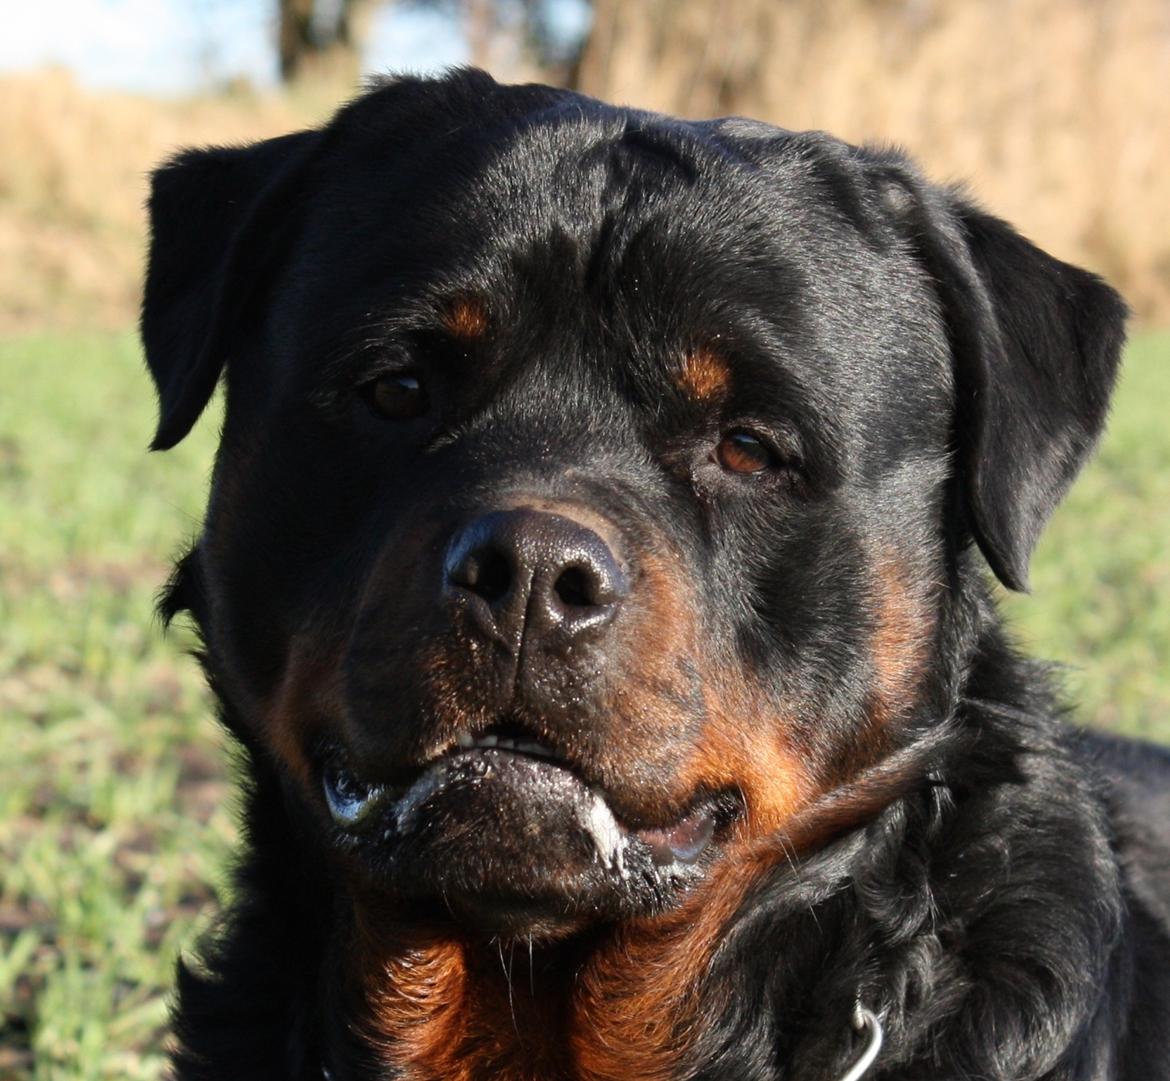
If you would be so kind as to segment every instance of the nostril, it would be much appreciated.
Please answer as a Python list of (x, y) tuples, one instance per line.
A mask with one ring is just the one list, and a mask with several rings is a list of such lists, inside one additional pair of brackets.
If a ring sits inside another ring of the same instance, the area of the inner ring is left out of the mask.
[(460, 562), (450, 573), (451, 581), (478, 595), (489, 603), (495, 603), (504, 598), (511, 589), (513, 576), (511, 564), (506, 555), (491, 547), (476, 550)]
[(453, 614), (461, 626), (473, 627), (515, 649), (527, 633), (533, 642), (556, 631), (557, 641), (597, 631), (615, 618), (629, 590), (628, 576), (603, 536), (574, 519), (526, 508), (485, 513), (461, 528), (452, 539), (444, 560), (443, 594), (454, 605)]
[(489, 604), (500, 600), (509, 592), (512, 582), (512, 571), (510, 563), (503, 554), (495, 550), (489, 550), (481, 554), (478, 580), (473, 587)]
[(570, 607), (590, 607), (598, 604), (596, 579), (582, 568), (573, 566), (564, 570), (557, 579), (554, 585), (554, 591), (562, 603)]

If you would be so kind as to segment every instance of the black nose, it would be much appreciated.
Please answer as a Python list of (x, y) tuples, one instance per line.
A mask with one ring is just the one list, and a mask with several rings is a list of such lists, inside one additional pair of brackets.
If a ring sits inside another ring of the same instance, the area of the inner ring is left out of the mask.
[(558, 633), (574, 640), (611, 622), (628, 590), (628, 580), (612, 550), (598, 533), (571, 518), (527, 508), (491, 512), (471, 521), (452, 539), (445, 562), (445, 589), (448, 594), (469, 605), (487, 632), (516, 648), (524, 634), (544, 639)]

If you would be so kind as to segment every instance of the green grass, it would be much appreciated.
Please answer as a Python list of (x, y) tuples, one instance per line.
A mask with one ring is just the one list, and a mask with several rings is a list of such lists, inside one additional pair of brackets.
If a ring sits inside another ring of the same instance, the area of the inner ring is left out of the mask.
[[(0, 341), (0, 1032), (0, 1077), (47, 1080), (159, 1078), (164, 1067), (166, 997), (176, 955), (221, 897), (232, 838), (232, 802), (221, 745), (195, 663), (182, 654), (189, 643), (179, 631), (165, 639), (152, 617), (152, 600), (174, 554), (199, 521), (216, 424), (206, 419), (187, 442), (165, 456), (145, 454), (153, 419), (153, 397), (132, 336), (55, 336)], [(1032, 595), (1007, 601), (1013, 624), (1032, 651), (1072, 665), (1067, 683), (1084, 720), (1170, 740), (1170, 568), (1164, 541), (1170, 534), (1170, 426), (1161, 415), (1170, 395), (1170, 335), (1142, 337), (1131, 349), (1108, 440), (1043, 541), (1034, 569)]]
[(233, 832), (230, 795), (208, 704), (182, 632), (165, 639), (152, 615), (153, 596), (165, 578), (168, 560), (199, 519), (215, 424), (204, 424), (191, 441), (169, 456), (145, 454), (153, 417), (150, 386), (131, 335), (25, 338), (0, 344), (0, 735), (0, 1078), (70, 1079), (161, 1077), (166, 997), (177, 950), (216, 895)]
[(1055, 514), (1032, 563), (1031, 595), (1010, 598), (1005, 607), (1017, 636), (1030, 653), (1065, 664), (1064, 682), (1069, 700), (1077, 704), (1077, 717), (1084, 722), (1170, 742), (1170, 427), (1165, 410), (1170, 398), (1170, 333), (1140, 335), (1129, 347), (1106, 435), (1097, 454)]

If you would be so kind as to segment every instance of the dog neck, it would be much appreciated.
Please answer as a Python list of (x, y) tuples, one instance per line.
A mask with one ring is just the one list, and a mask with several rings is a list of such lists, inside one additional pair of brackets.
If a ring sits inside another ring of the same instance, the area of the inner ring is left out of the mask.
[[(448, 938), (397, 944), (366, 1004), (364, 1042), (376, 1061), (373, 1069), (395, 1077), (468, 1081), (490, 1078), (508, 1081), (594, 1081), (634, 1077), (669, 1080), (687, 1075), (688, 1035), (697, 1022), (698, 973), (681, 971), (682, 982), (670, 988), (667, 972), (676, 959), (687, 965), (686, 934), (679, 926), (642, 939), (633, 961), (655, 960), (664, 966), (637, 979), (612, 982), (614, 958), (632, 946), (627, 935), (617, 935), (594, 951), (585, 964), (583, 984), (575, 987), (571, 976), (581, 950), (573, 947), (537, 951), (495, 944), (496, 958)], [(847, 1065), (831, 1076), (857, 1081), (867, 1075), (883, 1045), (882, 1021), (857, 998), (849, 1026), (837, 1034)], [(342, 1075), (324, 1065), (322, 1081), (345, 1081)], [(506, 1005), (498, 976), (502, 973), (506, 988)]]
[[(807, 920), (818, 921), (814, 898), (830, 898), (848, 876), (861, 842), (856, 827), (871, 822), (921, 779), (929, 749), (925, 744), (885, 763), (792, 823), (785, 836), (733, 844), (707, 880), (670, 913), (580, 934), (562, 942), (543, 944), (474, 940), (449, 931), (405, 929), (371, 903), (356, 902), (348, 957), (350, 986), (356, 990), (348, 1024), (379, 1074), (425, 1081), (626, 1081), (630, 1078), (665, 1081), (691, 1075), (696, 1061), (710, 1053), (716, 1019), (733, 1014), (738, 986), (718, 977), (718, 958), (739, 916), (752, 910), (754, 893), (769, 890), (768, 911), (781, 925), (787, 908), (792, 936), (807, 938)], [(837, 1034), (824, 1054), (827, 1069), (842, 1073), (858, 1052), (849, 1027), (855, 1004), (852, 996), (829, 996), (824, 1008), (824, 1032)], [(792, 861), (815, 848), (819, 856), (807, 874)], [(794, 963), (794, 987), (809, 987), (815, 977)], [(823, 959), (810, 956), (803, 960), (815, 970)], [(794, 962), (803, 950), (786, 950)]]
[(725, 925), (743, 899), (743, 885), (728, 871), (670, 915), (579, 935), (567, 941), (533, 946), (524, 942), (474, 941), (452, 934), (361, 928), (360, 921), (350, 957), (361, 995), (351, 1025), (384, 1075), (430, 1081), (603, 1081), (634, 1078), (665, 1081), (685, 1075), (691, 1035), (701, 1029), (701, 1013), (714, 1005), (702, 986)]

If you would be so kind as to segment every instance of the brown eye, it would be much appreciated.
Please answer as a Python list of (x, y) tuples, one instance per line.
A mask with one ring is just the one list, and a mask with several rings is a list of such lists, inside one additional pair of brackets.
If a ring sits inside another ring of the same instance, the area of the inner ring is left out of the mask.
[(716, 459), (722, 468), (729, 472), (740, 474), (753, 474), (761, 472), (770, 467), (774, 461), (773, 454), (760, 438), (746, 430), (734, 430), (723, 435), (715, 450)]
[(382, 376), (372, 383), (369, 393), (372, 405), (381, 415), (389, 419), (403, 421), (414, 419), (423, 414), (428, 406), (428, 397), (417, 376), (410, 373), (394, 373)]

